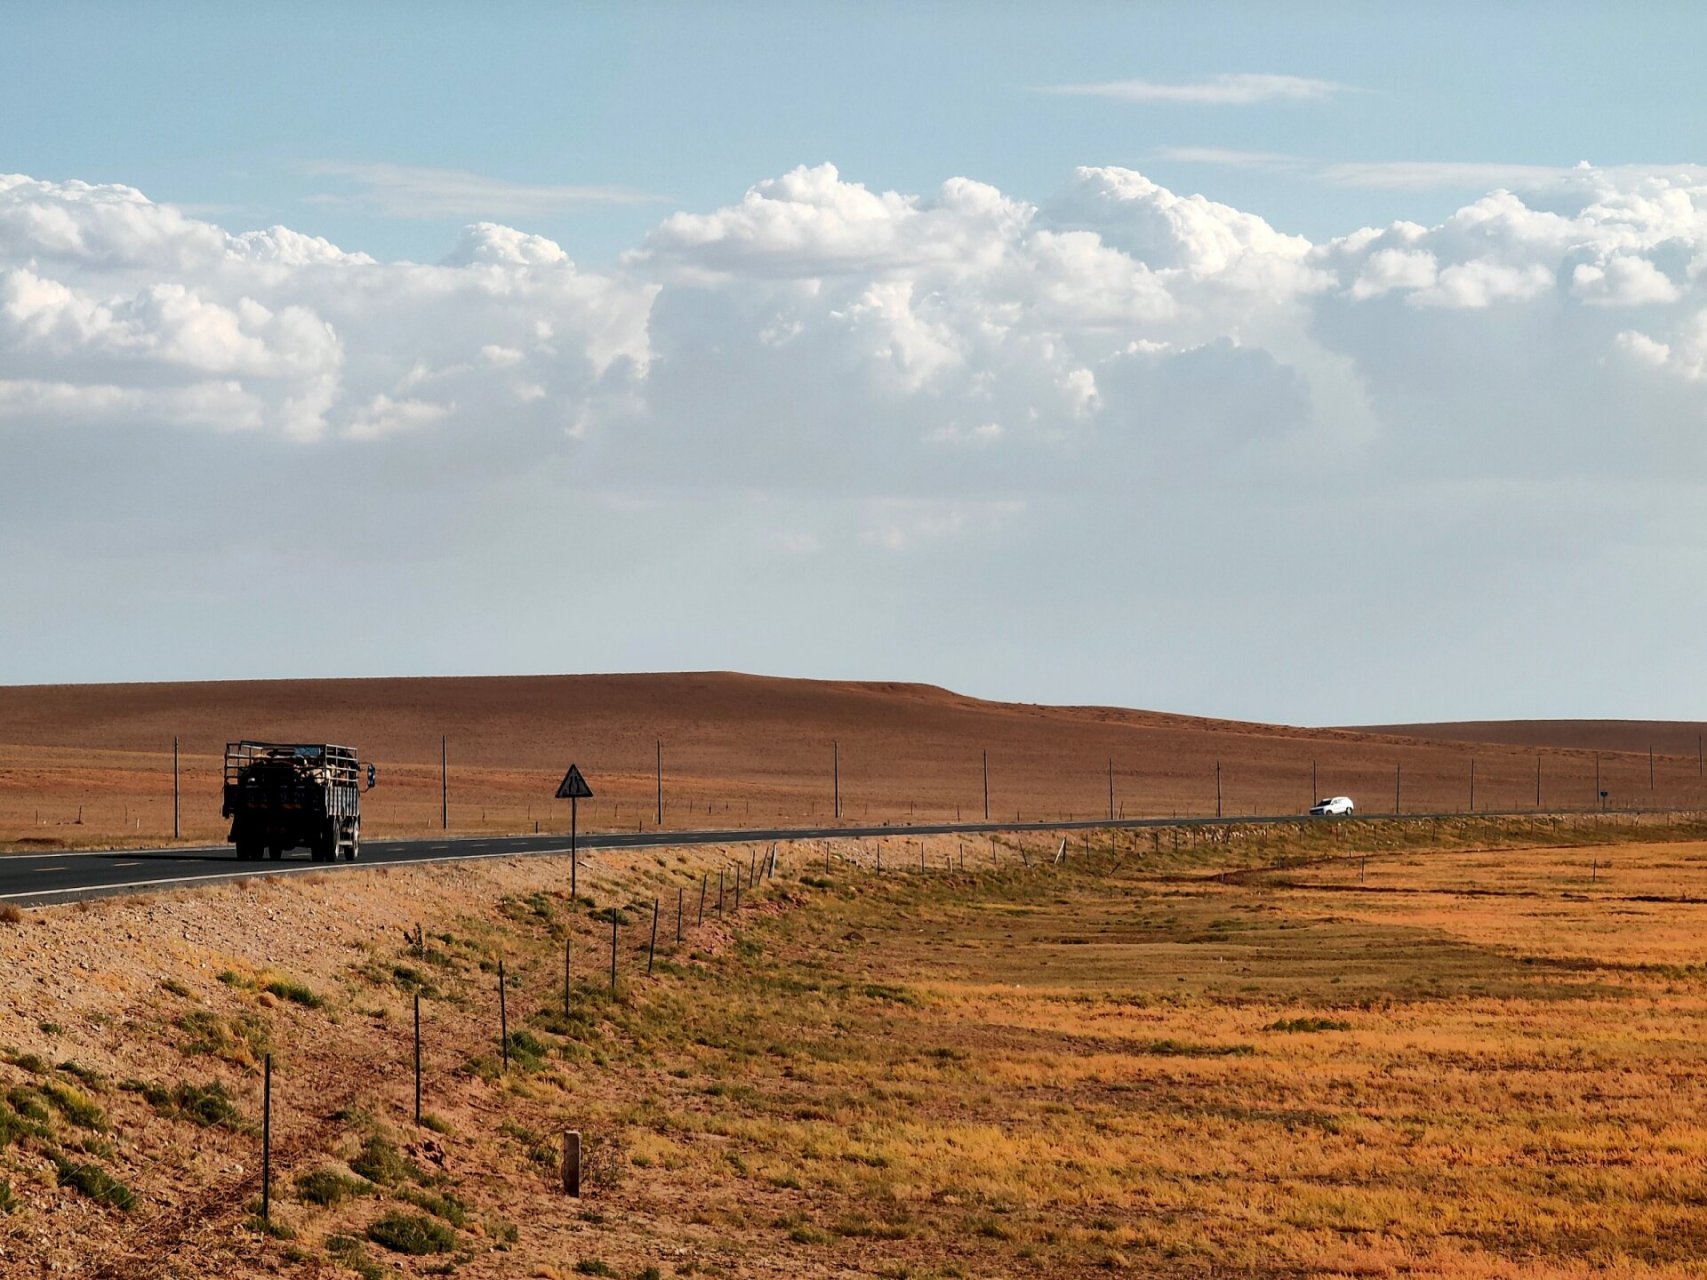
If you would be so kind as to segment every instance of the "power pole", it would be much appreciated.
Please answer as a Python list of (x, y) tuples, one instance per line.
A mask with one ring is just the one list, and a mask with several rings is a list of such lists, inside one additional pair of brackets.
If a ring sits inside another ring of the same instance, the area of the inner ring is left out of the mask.
[(1402, 765), (1399, 763), (1395, 763), (1395, 799), (1394, 810), (1395, 816), (1401, 812), (1401, 771)]
[(1112, 764), (1112, 757), (1108, 762), (1108, 814), (1110, 823), (1115, 820), (1114, 782)]
[(1318, 780), (1317, 762), (1313, 758), (1312, 763), (1312, 784), (1310, 796), (1310, 805), (1314, 806), (1321, 797)]
[(983, 786), (984, 808), (984, 820), (988, 823), (990, 814), (989, 803), (988, 752), (986, 748), (983, 752)]
[(441, 828), (448, 831), (448, 745), (446, 736), (441, 735)]
[(1473, 757), (1470, 759), (1469, 774), (1469, 812), (1473, 814), (1475, 811), (1475, 761)]
[(1542, 806), (1541, 760), (1539, 751), (1536, 756), (1536, 792), (1535, 807), (1539, 810)]
[(836, 820), (841, 819), (841, 809), (839, 787), (839, 742), (834, 739), (832, 743), (833, 755), (833, 815)]
[(174, 735), (173, 744), (173, 836), (174, 840), (181, 838), (181, 799), (179, 739)]
[(661, 739), (656, 739), (655, 744), (656, 812), (657, 823), (661, 828), (663, 807), (662, 786), (661, 751)]
[(1222, 817), (1222, 771), (1221, 762), (1217, 759), (1215, 768), (1216, 786), (1216, 818)]

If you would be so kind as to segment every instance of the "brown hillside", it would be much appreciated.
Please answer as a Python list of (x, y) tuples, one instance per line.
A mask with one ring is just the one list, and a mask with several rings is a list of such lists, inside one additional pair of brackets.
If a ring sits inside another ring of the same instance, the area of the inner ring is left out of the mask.
[[(41, 845), (147, 841), (171, 835), (171, 741), (182, 742), (184, 837), (212, 841), (225, 835), (218, 814), (219, 759), (224, 742), (240, 737), (347, 742), (379, 765), (382, 783), (365, 805), (367, 834), (419, 833), (440, 827), (439, 738), (448, 740), (452, 831), (518, 831), (565, 826), (567, 806), (550, 798), (568, 762), (580, 763), (598, 796), (580, 809), (584, 829), (656, 827), (654, 743), (663, 742), (665, 827), (827, 821), (832, 812), (832, 743), (839, 744), (843, 820), (860, 823), (983, 817), (982, 753), (988, 750), (991, 817), (1046, 820), (1105, 816), (1112, 760), (1116, 812), (1128, 817), (1214, 814), (1218, 761), (1224, 813), (1299, 813), (1311, 800), (1313, 762), (1321, 794), (1350, 793), (1370, 813), (1400, 808), (1410, 813), (1468, 808), (1473, 757), (1476, 809), (1533, 807), (1540, 761), (1543, 805), (1587, 808), (1595, 802), (1595, 748), (1565, 736), (1539, 747), (1442, 740), (1442, 726), (1411, 726), (1403, 732), (1270, 726), (1110, 708), (991, 703), (924, 685), (787, 680), (728, 673), (0, 687), (0, 843)], [(1615, 805), (1698, 806), (1705, 800), (1691, 728), (1687, 741), (1665, 737), (1650, 788), (1647, 752), (1601, 748), (1600, 781)]]
[(1707, 724), (1685, 721), (1599, 720), (1513, 720), (1445, 722), (1430, 724), (1400, 724), (1351, 727), (1348, 731), (1449, 741), (1495, 743), (1527, 747), (1566, 748), (1645, 754), (1651, 748), (1658, 753), (1695, 758), (1701, 750)]

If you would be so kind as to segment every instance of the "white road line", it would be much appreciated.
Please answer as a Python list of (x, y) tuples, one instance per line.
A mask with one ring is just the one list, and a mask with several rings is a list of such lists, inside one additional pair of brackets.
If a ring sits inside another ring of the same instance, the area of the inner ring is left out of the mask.
[(129, 861), (125, 862), (116, 862), (112, 864), (115, 868), (126, 867), (131, 867), (143, 865), (140, 861)]

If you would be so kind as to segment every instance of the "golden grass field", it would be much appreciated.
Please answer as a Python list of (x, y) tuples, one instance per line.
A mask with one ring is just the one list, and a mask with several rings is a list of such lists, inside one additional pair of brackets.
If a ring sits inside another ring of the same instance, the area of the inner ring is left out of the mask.
[[(1060, 865), (1054, 839), (840, 841), (779, 848), (779, 873), (695, 927), (700, 877), (751, 865), (751, 848), (595, 856), (572, 903), (555, 858), (454, 868), (321, 872), (290, 881), (44, 911), (0, 928), (9, 979), (0, 1078), (17, 1130), (0, 1156), (11, 1212), (0, 1218), (0, 1271), (33, 1276), (44, 1259), (75, 1275), (854, 1276), (1681, 1276), (1707, 1273), (1706, 825), (1681, 819), (1535, 821), (1233, 827), (1224, 841), (1191, 831), (1073, 837)], [(279, 1054), (275, 1235), (253, 1221), (257, 1049)], [(556, 1133), (569, 1126), (589, 1141), (587, 1196), (571, 1202), (555, 1189)], [(407, 1027), (416, 990), (428, 1030), (427, 1129), (413, 1125)], [(125, 1212), (64, 1184), (53, 1157), (103, 1169), (139, 1197)], [(439, 1226), (446, 1253), (395, 1253), (380, 1221), (393, 1212)], [(239, 1118), (204, 1128), (186, 1118), (179, 1086), (224, 1085)], [(494, 969), (505, 960), (515, 1062), (498, 1070)], [(577, 976), (572, 1015), (561, 1013), (562, 939), (572, 938)], [(619, 995), (608, 992), (609, 924), (597, 912), (619, 908)], [(644, 953), (653, 898), (664, 902), (658, 966), (647, 978)], [(673, 941), (677, 889), (686, 901), (685, 943)], [(424, 956), (402, 937), (416, 919), (426, 927)]]

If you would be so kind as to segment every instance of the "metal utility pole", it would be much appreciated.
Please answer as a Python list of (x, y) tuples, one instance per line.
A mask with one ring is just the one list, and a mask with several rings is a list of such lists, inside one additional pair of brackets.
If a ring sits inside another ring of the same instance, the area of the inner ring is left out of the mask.
[(839, 741), (832, 741), (833, 760), (833, 815), (836, 820), (841, 820), (841, 810), (839, 786)]
[(1111, 823), (1115, 820), (1114, 779), (1112, 764), (1112, 757), (1108, 762), (1108, 816)]
[(1395, 816), (1401, 812), (1401, 763), (1395, 763), (1395, 797), (1394, 810)]
[(984, 821), (989, 821), (990, 813), (989, 796), (988, 753), (986, 748), (983, 752), (983, 788), (984, 810)]
[(1475, 813), (1475, 761), (1473, 756), (1470, 761), (1469, 772), (1469, 812)]
[(1542, 806), (1541, 760), (1539, 751), (1536, 757), (1536, 776), (1535, 807), (1539, 810)]
[(659, 826), (662, 826), (663, 799), (662, 786), (661, 747), (661, 739), (656, 739), (655, 744), (656, 811), (656, 820)]
[(1651, 744), (1648, 750), (1650, 773), (1650, 790), (1653, 790), (1655, 786), (1655, 775), (1654, 752)]
[(441, 828), (448, 831), (448, 742), (446, 737), (441, 734)]
[(1317, 762), (1312, 759), (1312, 784), (1310, 796), (1310, 803), (1313, 807), (1321, 797), (1317, 774)]
[(1601, 808), (1605, 808), (1604, 795), (1601, 785), (1601, 769), (1600, 752), (1596, 751), (1595, 756), (1595, 794)]
[(180, 757), (178, 736), (174, 736), (173, 743), (173, 836), (175, 840), (181, 838), (181, 819)]
[(1222, 771), (1221, 762), (1217, 759), (1215, 768), (1216, 774), (1216, 818), (1222, 817)]

